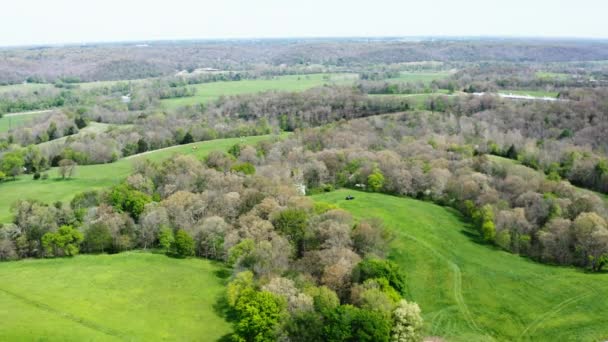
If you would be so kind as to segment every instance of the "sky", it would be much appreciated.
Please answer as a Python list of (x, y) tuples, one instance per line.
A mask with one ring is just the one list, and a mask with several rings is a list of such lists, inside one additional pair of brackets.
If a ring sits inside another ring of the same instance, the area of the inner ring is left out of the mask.
[(6, 0), (0, 8), (0, 46), (120, 41), (183, 39), (310, 37), (424, 36), (499, 36), (608, 38), (608, 1), (604, 0), (376, 0), (369, 1), (351, 0), (170, 0)]

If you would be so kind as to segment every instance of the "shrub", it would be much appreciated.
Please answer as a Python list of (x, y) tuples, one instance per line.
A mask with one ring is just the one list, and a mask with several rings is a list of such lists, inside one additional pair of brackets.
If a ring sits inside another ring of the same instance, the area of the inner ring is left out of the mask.
[(353, 282), (362, 283), (368, 279), (383, 278), (387, 280), (391, 286), (401, 294), (404, 294), (406, 282), (405, 279), (405, 274), (399, 269), (398, 265), (390, 261), (377, 258), (366, 258), (357, 265), (353, 271)]
[(194, 254), (194, 241), (192, 237), (183, 229), (179, 229), (175, 234), (175, 238), (172, 245), (171, 250), (173, 255), (181, 257), (185, 257), (190, 256)]

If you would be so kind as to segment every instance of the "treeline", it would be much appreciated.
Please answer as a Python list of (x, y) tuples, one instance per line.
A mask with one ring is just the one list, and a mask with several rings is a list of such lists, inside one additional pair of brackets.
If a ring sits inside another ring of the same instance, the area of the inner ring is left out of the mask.
[(163, 42), (151, 43), (146, 47), (123, 44), (107, 44), (83, 47), (51, 47), (31, 49), (7, 49), (0, 52), (0, 84), (21, 83), (28, 78), (46, 81), (52, 83), (61, 78), (78, 78), (83, 81), (134, 79), (173, 75), (178, 70), (194, 70), (198, 68), (211, 68), (234, 71), (252, 69), (259, 65), (280, 66), (305, 66), (320, 65), (324, 67), (347, 68), (373, 64), (390, 64), (425, 61), (464, 62), (492, 61), (525, 62), (591, 61), (608, 59), (608, 44), (597, 41), (549, 41), (501, 40), (451, 41), (447, 40), (414, 42), (385, 39), (368, 40), (346, 39), (269, 40), (252, 43), (247, 41), (213, 42)]
[(202, 162), (188, 156), (179, 156), (160, 164), (143, 161), (136, 164), (133, 174), (122, 184), (101, 192), (92, 191), (76, 196), (68, 206), (61, 203), (50, 205), (30, 200), (20, 200), (13, 206), (14, 222), (0, 228), (0, 259), (5, 260), (27, 257), (57, 257), (70, 256), (80, 253), (113, 253), (136, 248), (154, 248), (175, 257), (199, 256), (221, 261), (231, 268), (233, 275), (219, 307), (235, 321), (234, 339), (239, 340), (341, 341), (355, 338), (361, 341), (421, 341), (422, 323), (419, 306), (404, 299), (407, 294), (406, 277), (397, 265), (384, 259), (391, 236), (379, 220), (355, 221), (349, 213), (326, 203), (316, 203), (300, 194), (292, 181), (290, 171), (272, 165), (284, 156), (270, 143), (260, 143), (257, 147), (236, 145), (229, 154), (213, 152)]

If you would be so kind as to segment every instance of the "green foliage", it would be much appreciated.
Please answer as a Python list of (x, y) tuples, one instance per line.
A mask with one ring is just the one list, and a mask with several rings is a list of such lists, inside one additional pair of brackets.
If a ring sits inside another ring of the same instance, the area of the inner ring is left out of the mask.
[(241, 150), (244, 147), (239, 144), (238, 143), (233, 145), (228, 149), (228, 153), (234, 157), (234, 158), (238, 158), (240, 156)]
[(368, 257), (363, 260), (357, 265), (353, 271), (353, 281), (357, 283), (362, 283), (369, 279), (385, 278), (392, 287), (401, 294), (405, 294), (406, 284), (406, 275), (400, 270), (399, 266), (391, 261), (372, 257)]
[(72, 226), (64, 225), (59, 228), (56, 233), (46, 233), (42, 239), (42, 245), (45, 251), (45, 255), (50, 257), (59, 256), (73, 256), (78, 254), (80, 245), (84, 239), (83, 234), (79, 231), (74, 229)]
[(297, 312), (292, 315), (286, 325), (285, 329), (289, 337), (289, 340), (293, 342), (323, 341), (323, 332), (324, 326), (323, 317), (318, 312), (312, 311), (304, 311), (302, 312)]
[(168, 254), (175, 240), (173, 232), (169, 227), (164, 226), (159, 230), (158, 237), (159, 246), (162, 251)]
[(334, 204), (323, 202), (315, 202), (314, 205), (314, 213), (318, 215), (324, 214), (325, 213), (331, 210), (338, 209), (338, 207)]
[(226, 297), (228, 304), (232, 307), (236, 306), (236, 304), (242, 293), (246, 290), (253, 290), (254, 286), (253, 273), (250, 271), (244, 271), (236, 274), (234, 278), (228, 285), (226, 291)]
[(180, 229), (175, 232), (175, 237), (173, 242), (171, 245), (171, 253), (176, 256), (185, 257), (194, 255), (194, 245), (195, 243), (193, 238), (183, 229)]
[(6, 175), (3, 171), (0, 171), (0, 182), (1, 182), (6, 179), (7, 176)]
[(276, 340), (279, 326), (284, 319), (286, 302), (283, 299), (269, 292), (263, 291), (257, 291), (250, 289), (245, 289), (239, 297), (234, 308), (237, 314), (238, 320), (235, 326), (235, 341), (242, 341), (268, 342)]
[(385, 180), (384, 176), (380, 170), (376, 168), (372, 173), (368, 176), (367, 181), (369, 187), (372, 191), (377, 192), (381, 191), (384, 186), (385, 182)]
[(91, 224), (85, 232), (84, 246), (85, 244), (87, 251), (92, 252), (102, 252), (102, 253), (111, 249), (113, 240), (112, 241), (112, 236), (109, 230), (105, 224), (98, 222), (98, 223)]
[(152, 202), (152, 198), (148, 195), (137, 190), (132, 189), (128, 185), (123, 183), (124, 184), (114, 187), (110, 193), (110, 201), (113, 206), (120, 211), (128, 212), (136, 221), (143, 211), (146, 204)]
[(251, 175), (255, 174), (256, 170), (253, 164), (252, 164), (248, 162), (243, 162), (245, 163), (239, 163), (232, 166), (231, 169), (233, 171), (242, 173), (246, 175)]
[(313, 302), (315, 310), (322, 313), (330, 311), (334, 309), (340, 305), (340, 301), (336, 293), (336, 292), (325, 286), (319, 287), (311, 287), (306, 289), (305, 293), (309, 295), (313, 298)]
[(251, 239), (244, 239), (236, 245), (231, 248), (228, 253), (228, 264), (232, 266), (239, 265), (246, 267), (252, 266), (254, 262), (253, 253), (255, 249), (255, 242)]
[(275, 228), (284, 235), (294, 244), (299, 256), (303, 251), (303, 245), (306, 235), (306, 231), (308, 224), (308, 214), (302, 209), (289, 208), (279, 212), (272, 217), (272, 222)]
[(371, 342), (380, 341), (389, 341), (391, 326), (390, 321), (382, 314), (378, 312), (360, 309), (350, 305), (342, 305), (327, 314), (325, 318), (324, 341), (367, 341)]
[(22, 153), (18, 151), (13, 151), (15, 152), (10, 152), (6, 153), (1, 157), (0, 162), (0, 171), (7, 175), (8, 175), (14, 178), (18, 175), (22, 173), (25, 163)]

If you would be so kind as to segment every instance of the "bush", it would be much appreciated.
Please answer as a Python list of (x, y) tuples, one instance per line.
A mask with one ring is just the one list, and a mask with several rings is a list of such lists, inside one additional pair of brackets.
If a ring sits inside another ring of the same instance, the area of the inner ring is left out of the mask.
[(33, 176), (33, 179), (36, 180), (40, 179), (41, 178), (41, 174), (39, 172), (35, 172)]

